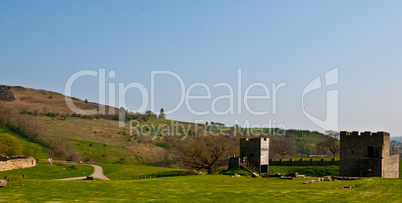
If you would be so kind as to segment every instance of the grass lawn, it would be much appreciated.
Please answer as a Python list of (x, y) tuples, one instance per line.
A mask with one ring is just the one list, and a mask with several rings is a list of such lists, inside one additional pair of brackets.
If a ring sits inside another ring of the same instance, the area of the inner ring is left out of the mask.
[(284, 174), (288, 174), (296, 172), (303, 175), (315, 177), (330, 176), (339, 176), (339, 171), (340, 167), (338, 166), (269, 166), (269, 173), (272, 174), (279, 173)]
[[(398, 179), (368, 178), (352, 181), (320, 182), (306, 185), (302, 184), (307, 179), (285, 180), (277, 178), (249, 178), (243, 177), (237, 178), (221, 175), (204, 175), (200, 176), (168, 177), (164, 178), (134, 180), (104, 181), (97, 180), (93, 181), (78, 180), (72, 181), (37, 180), (21, 179), (9, 182), (8, 186), (0, 189), (0, 201), (95, 201), (141, 201), (200, 202), (206, 201), (221, 202), (255, 202), (270, 201), (277, 202), (290, 201), (294, 202), (321, 201), (337, 202), (341, 201), (384, 202), (399, 202), (402, 197), (402, 180)], [(351, 189), (343, 189), (343, 186), (356, 185)]]
[(24, 175), (25, 179), (59, 179), (73, 177), (87, 176), (93, 173), (93, 167), (88, 165), (70, 164), (54, 163), (51, 165), (48, 163), (37, 163), (37, 165), (33, 167), (29, 168), (12, 170), (8, 171), (0, 171), (0, 179), (2, 179), (6, 176), (11, 179), (22, 179), (22, 175)]
[(181, 174), (183, 172), (188, 170), (182, 169), (169, 168), (161, 167), (148, 166), (138, 165), (128, 165), (106, 164), (99, 164), (103, 168), (105, 176), (106, 176), (112, 180), (133, 180), (133, 176), (138, 175), (152, 176), (161, 177), (177, 176)]

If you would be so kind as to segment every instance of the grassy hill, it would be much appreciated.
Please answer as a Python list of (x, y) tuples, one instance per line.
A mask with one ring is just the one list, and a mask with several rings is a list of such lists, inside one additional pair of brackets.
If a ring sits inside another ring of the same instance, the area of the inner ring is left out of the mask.
[(402, 136), (398, 136), (400, 137), (391, 137), (391, 140), (394, 140), (402, 142)]
[[(65, 96), (59, 93), (43, 90), (34, 89), (17, 86), (10, 86), (0, 85), (0, 100), (3, 104), (15, 107), (22, 112), (38, 115), (41, 114), (45, 114), (51, 112), (61, 115), (67, 114), (71, 115), (73, 113), (66, 104), (65, 100)], [(87, 102), (83, 100), (77, 98), (71, 97), (73, 103), (79, 108), (85, 110), (98, 109), (100, 106), (105, 108), (108, 113), (109, 107), (107, 106), (99, 105), (95, 103)], [(116, 108), (112, 108), (117, 112), (118, 111)]]
[[(2, 108), (15, 113), (7, 118), (15, 123), (9, 128), (15, 132), (19, 132), (18, 137), (22, 140), (28, 140), (38, 143), (42, 143), (43, 154), (38, 154), (40, 159), (48, 156), (45, 149), (49, 149), (50, 155), (67, 159), (73, 159), (101, 163), (136, 164), (152, 163), (158, 165), (167, 165), (171, 164), (165, 137), (161, 135), (167, 130), (175, 137), (173, 141), (179, 142), (184, 136), (209, 135), (219, 135), (230, 137), (234, 140), (239, 139), (239, 135), (250, 136), (249, 132), (253, 131), (255, 136), (269, 133), (275, 136), (275, 129), (255, 129), (224, 127), (221, 133), (215, 130), (223, 124), (212, 122), (208, 125), (162, 119), (150, 116), (125, 112), (127, 117), (135, 120), (142, 127), (131, 131), (129, 122), (121, 129), (115, 115), (94, 115), (90, 116), (73, 113), (66, 105), (64, 95), (58, 93), (21, 87), (0, 86), (0, 97)], [(316, 142), (324, 136), (322, 133), (299, 130), (288, 130), (285, 135), (295, 140), (296, 146), (291, 156), (311, 154)], [(73, 98), (74, 104), (83, 109), (96, 109), (103, 106), (107, 113), (109, 107), (87, 102), (77, 98)], [(32, 130), (25, 130), (32, 127), (37, 127)], [(119, 109), (113, 108), (116, 113)]]

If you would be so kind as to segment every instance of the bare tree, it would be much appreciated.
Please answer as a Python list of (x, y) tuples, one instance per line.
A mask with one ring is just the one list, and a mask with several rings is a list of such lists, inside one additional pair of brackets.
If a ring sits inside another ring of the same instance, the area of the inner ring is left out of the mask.
[(326, 131), (326, 135), (327, 135), (324, 139), (320, 140), (317, 144), (317, 148), (325, 148), (329, 150), (332, 154), (334, 156), (336, 156), (336, 153), (338, 153), (340, 149), (339, 140), (339, 132), (330, 130), (331, 131)]
[(227, 157), (235, 153), (235, 148), (232, 141), (227, 138), (219, 136), (203, 136), (196, 139), (190, 139), (186, 140), (176, 148), (176, 152), (179, 158), (185, 166), (199, 170), (202, 169), (206, 169), (210, 175), (215, 168), (216, 169), (228, 163)]
[(286, 155), (288, 155), (292, 154), (292, 150), (294, 147), (294, 140), (291, 138), (287, 138), (283, 136), (271, 136), (270, 140), (271, 142), (272, 148), (274, 153), (276, 153), (282, 156), (282, 159), (284, 159)]
[(317, 143), (316, 147), (316, 151), (321, 155), (326, 155), (328, 153), (329, 149), (329, 148), (323, 143), (327, 141), (325, 140), (321, 140)]

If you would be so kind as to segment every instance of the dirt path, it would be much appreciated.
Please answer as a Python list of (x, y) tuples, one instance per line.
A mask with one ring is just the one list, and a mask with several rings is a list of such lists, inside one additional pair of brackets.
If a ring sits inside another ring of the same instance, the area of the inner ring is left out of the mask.
[(95, 165), (90, 165), (94, 167), (94, 173), (92, 175), (94, 178), (102, 180), (110, 180), (110, 179), (106, 177), (103, 173), (103, 168), (101, 166)]
[[(94, 171), (92, 175), (90, 175), (94, 177), (94, 179), (106, 180), (110, 180), (110, 179), (106, 177), (103, 173), (103, 168), (100, 166), (96, 165), (92, 165), (90, 166), (94, 167)], [(55, 179), (58, 180), (81, 180), (87, 178), (87, 176), (83, 176), (81, 177), (77, 177), (61, 179)]]

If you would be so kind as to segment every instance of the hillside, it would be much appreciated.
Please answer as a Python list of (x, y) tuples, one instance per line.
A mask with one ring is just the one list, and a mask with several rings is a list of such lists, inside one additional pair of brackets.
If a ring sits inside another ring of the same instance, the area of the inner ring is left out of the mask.
[[(268, 135), (277, 137), (276, 129), (254, 129), (227, 127), (218, 122), (211, 122), (207, 124), (200, 124), (157, 118), (155, 114), (150, 113), (144, 115), (125, 112), (127, 118), (137, 120), (131, 133), (128, 121), (124, 128), (120, 128), (115, 115), (82, 115), (74, 113), (66, 106), (64, 95), (58, 93), (21, 87), (13, 87), (0, 85), (0, 109), (4, 109), (3, 116), (3, 125), (8, 125), (9, 129), (20, 134), (19, 138), (33, 141), (48, 149), (50, 155), (63, 159), (80, 160), (101, 163), (135, 164), (142, 163), (167, 166), (176, 163), (173, 156), (170, 152), (170, 145), (181, 142), (184, 138), (205, 135), (221, 135), (229, 138), (237, 144), (239, 137), (261, 136)], [(294, 141), (292, 151), (287, 157), (296, 156), (306, 156), (314, 152), (316, 142), (326, 136), (321, 133), (304, 130), (287, 130), (283, 136)], [(73, 98), (75, 105), (83, 109), (97, 109), (100, 105), (93, 103), (89, 103), (77, 98)], [(273, 150), (270, 155), (276, 156)], [(108, 109), (113, 107), (101, 106)], [(223, 131), (217, 131), (220, 127)], [(120, 111), (114, 107), (116, 112)], [(0, 122), (2, 115), (0, 111)]]
[[(23, 112), (36, 115), (45, 114), (49, 112), (55, 113), (59, 115), (72, 115), (73, 112), (66, 106), (65, 96), (59, 93), (43, 90), (32, 89), (19, 86), (12, 86), (0, 85), (0, 100), (2, 104), (12, 106)], [(87, 102), (86, 101), (73, 97), (71, 98), (73, 102), (79, 109), (87, 110), (98, 109), (101, 107), (106, 108), (106, 112), (109, 112), (109, 106), (100, 105), (95, 103)], [(116, 113), (119, 109), (114, 108)]]
[(402, 142), (402, 136), (398, 136), (400, 137), (391, 137), (391, 140), (399, 141)]
[[(33, 148), (34, 157), (38, 159), (46, 159), (50, 156), (49, 155), (47, 152), (48, 148), (39, 143), (35, 142), (32, 140), (22, 135), (11, 130), (4, 126), (0, 126), (0, 135), (3, 134), (8, 134), (13, 136), (17, 138), (22, 146), (24, 150), (23, 153), (30, 148), (32, 149)], [(33, 155), (31, 154), (22, 154), (25, 155)]]

